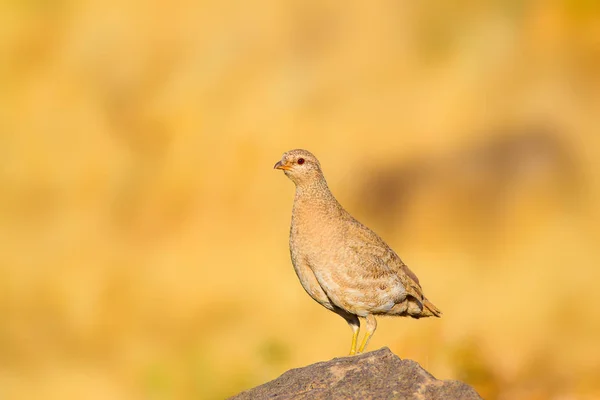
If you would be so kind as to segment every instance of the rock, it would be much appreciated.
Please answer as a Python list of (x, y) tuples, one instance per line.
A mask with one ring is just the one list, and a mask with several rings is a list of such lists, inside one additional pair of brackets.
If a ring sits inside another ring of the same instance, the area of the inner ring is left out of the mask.
[(289, 370), (276, 379), (232, 397), (231, 400), (262, 399), (380, 399), (431, 400), (454, 399), (473, 400), (481, 398), (473, 388), (462, 382), (450, 380), (438, 380), (420, 366), (417, 362), (410, 360), (402, 360), (386, 347), (375, 351), (355, 356), (336, 358), (329, 361), (316, 363), (305, 367)]

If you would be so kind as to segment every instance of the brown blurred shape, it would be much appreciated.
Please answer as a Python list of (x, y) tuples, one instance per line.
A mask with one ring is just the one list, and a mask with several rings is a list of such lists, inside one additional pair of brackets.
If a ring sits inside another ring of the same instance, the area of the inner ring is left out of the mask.
[(429, 220), (428, 226), (447, 223), (451, 229), (478, 235), (496, 236), (501, 221), (515, 215), (515, 205), (542, 208), (555, 213), (568, 211), (581, 201), (583, 186), (581, 172), (577, 164), (577, 157), (556, 130), (542, 126), (524, 127), (498, 129), (485, 135), (479, 140), (440, 154), (423, 155), (406, 161), (372, 167), (365, 175), (357, 190), (356, 199), (362, 205), (369, 218), (376, 219), (380, 227), (392, 235), (411, 228), (405, 217), (414, 217), (415, 207), (426, 212), (418, 214), (417, 219)]

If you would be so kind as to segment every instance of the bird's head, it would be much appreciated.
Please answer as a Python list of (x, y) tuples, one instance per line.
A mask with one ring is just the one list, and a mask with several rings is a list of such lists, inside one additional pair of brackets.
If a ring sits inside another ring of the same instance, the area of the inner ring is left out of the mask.
[(307, 150), (299, 149), (291, 150), (283, 154), (282, 159), (275, 164), (274, 168), (277, 169), (283, 170), (286, 176), (292, 180), (297, 185), (302, 185), (320, 181), (324, 179), (319, 162), (315, 156)]

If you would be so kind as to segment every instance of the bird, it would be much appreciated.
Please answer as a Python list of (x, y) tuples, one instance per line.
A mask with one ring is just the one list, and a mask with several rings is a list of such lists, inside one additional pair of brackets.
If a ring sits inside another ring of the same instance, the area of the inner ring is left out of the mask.
[[(377, 327), (376, 316), (403, 316), (417, 319), (427, 317), (440, 317), (442, 312), (425, 297), (418, 278), (380, 236), (351, 216), (335, 198), (328, 186), (319, 161), (311, 152), (303, 149), (294, 149), (284, 153), (281, 159), (274, 165), (274, 169), (281, 170), (295, 185), (295, 195), (293, 203), (289, 241), (291, 260), (298, 278), (305, 291), (320, 305), (344, 318), (352, 330), (350, 356), (364, 352)], [(366, 332), (357, 351), (357, 342), (361, 326), (360, 319), (364, 319)]]

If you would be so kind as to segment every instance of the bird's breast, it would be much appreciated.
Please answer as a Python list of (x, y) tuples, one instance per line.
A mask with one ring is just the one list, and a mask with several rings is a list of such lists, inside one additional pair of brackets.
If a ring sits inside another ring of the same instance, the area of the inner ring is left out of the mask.
[(290, 230), (290, 246), (294, 246), (306, 253), (313, 253), (327, 247), (330, 251), (335, 249), (331, 248), (340, 245), (344, 240), (343, 230), (333, 224), (328, 224), (327, 221), (306, 221), (302, 219), (293, 219)]

